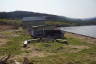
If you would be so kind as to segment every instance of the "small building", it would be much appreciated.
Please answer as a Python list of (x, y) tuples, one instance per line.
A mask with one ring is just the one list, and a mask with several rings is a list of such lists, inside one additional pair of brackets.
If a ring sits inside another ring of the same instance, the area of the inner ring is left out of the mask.
[(43, 25), (41, 26), (36, 26), (32, 27), (32, 29), (30, 33), (33, 37), (39, 38), (43, 38), (43, 37), (47, 38), (51, 38), (52, 40), (52, 38), (56, 39), (59, 38), (63, 38), (64, 36), (64, 31), (63, 31), (59, 29), (58, 28), (58, 27), (50, 25)]

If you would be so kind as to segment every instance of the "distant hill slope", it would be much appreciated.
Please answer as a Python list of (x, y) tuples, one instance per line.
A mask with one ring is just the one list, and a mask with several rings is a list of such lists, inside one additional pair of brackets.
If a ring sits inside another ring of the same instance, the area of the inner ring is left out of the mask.
[(38, 13), (34, 12), (22, 11), (15, 11), (13, 12), (0, 12), (0, 16), (1, 20), (2, 18), (6, 19), (4, 18), (9, 19), (22, 19), (24, 17), (37, 16), (46, 16), (48, 20), (53, 21), (62, 21), (71, 23), (75, 23), (75, 25), (88, 25), (93, 24), (91, 25), (95, 24), (96, 26), (96, 17), (92, 18), (84, 19), (75, 19), (62, 16), (54, 15), (50, 14)]
[(49, 17), (53, 18), (57, 18), (59, 16), (49, 14), (39, 13), (34, 12), (22, 11), (16, 11), (12, 12), (0, 12), (0, 18), (5, 18), (18, 19), (22, 19), (24, 17), (37, 16), (47, 16), (49, 19)]

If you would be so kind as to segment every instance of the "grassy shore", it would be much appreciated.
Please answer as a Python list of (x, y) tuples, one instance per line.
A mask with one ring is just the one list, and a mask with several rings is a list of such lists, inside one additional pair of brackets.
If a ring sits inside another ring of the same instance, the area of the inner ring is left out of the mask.
[[(68, 41), (69, 44), (68, 45), (60, 43), (53, 41), (55, 42), (49, 41), (51, 42), (35, 42), (35, 41), (30, 43), (28, 46), (28, 48), (24, 48), (22, 47), (23, 43), (23, 41), (27, 39), (31, 39), (30, 35), (26, 34), (25, 30), (21, 29), (13, 29), (15, 30), (11, 29), (13, 30), (9, 30), (1, 31), (0, 34), (1, 35), (4, 37), (0, 37), (0, 39), (5, 39), (5, 40), (1, 42), (0, 40), (0, 42), (0, 57), (5, 56), (9, 54), (12, 54), (12, 58), (10, 58), (14, 60), (15, 59), (20, 62), (24, 61), (23, 60), (23, 57), (27, 57), (30, 61), (31, 62), (35, 64), (96, 64), (96, 43), (91, 43), (88, 41), (79, 37), (76, 36), (78, 35), (74, 35), (70, 33), (66, 33), (65, 36)], [(3, 44), (1, 44), (1, 43), (5, 43)], [(6, 39), (6, 43), (5, 41)]]
[(65, 37), (69, 36), (68, 37), (68, 38), (72, 38), (70, 37), (79, 39), (79, 41), (86, 42), (92, 44), (96, 44), (96, 38), (91, 37), (78, 34), (67, 32), (66, 31)]

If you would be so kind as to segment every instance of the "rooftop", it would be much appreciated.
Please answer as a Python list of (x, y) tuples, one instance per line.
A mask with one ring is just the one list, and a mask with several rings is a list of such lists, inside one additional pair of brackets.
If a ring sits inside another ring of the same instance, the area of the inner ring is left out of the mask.
[(44, 17), (25, 17), (21, 20), (26, 21), (32, 21), (43, 20), (47, 20), (46, 17), (42, 16)]

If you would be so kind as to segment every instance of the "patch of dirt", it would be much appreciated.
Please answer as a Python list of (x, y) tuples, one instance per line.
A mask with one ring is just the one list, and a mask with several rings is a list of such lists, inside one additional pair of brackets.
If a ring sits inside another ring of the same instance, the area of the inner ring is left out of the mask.
[(0, 31), (4, 30), (15, 29), (17, 27), (10, 25), (0, 25)]
[[(28, 46), (28, 48), (23, 48), (20, 50), (25, 51), (25, 52), (20, 55), (15, 56), (15, 58), (24, 57), (32, 58), (33, 57), (45, 57), (50, 55), (54, 55), (56, 53), (50, 53), (42, 51), (36, 48), (35, 46), (31, 45), (32, 46)], [(26, 51), (27, 51), (27, 52), (26, 53)], [(29, 51), (29, 52), (28, 53), (28, 51)]]
[(76, 53), (80, 51), (85, 49), (89, 49), (90, 47), (82, 45), (83, 46), (75, 45), (67, 45), (69, 46), (65, 46), (63, 47), (68, 48), (72, 49), (68, 52), (75, 53)]
[(1, 39), (0, 37), (0, 46), (2, 46), (6, 44), (7, 41), (8, 43), (8, 40), (6, 39)]
[(0, 39), (6, 39), (8, 37), (6, 35), (0, 34)]
[(81, 45), (83, 46), (75, 45), (69, 45), (68, 47), (72, 48), (81, 49), (89, 49), (91, 47), (85, 46)]

